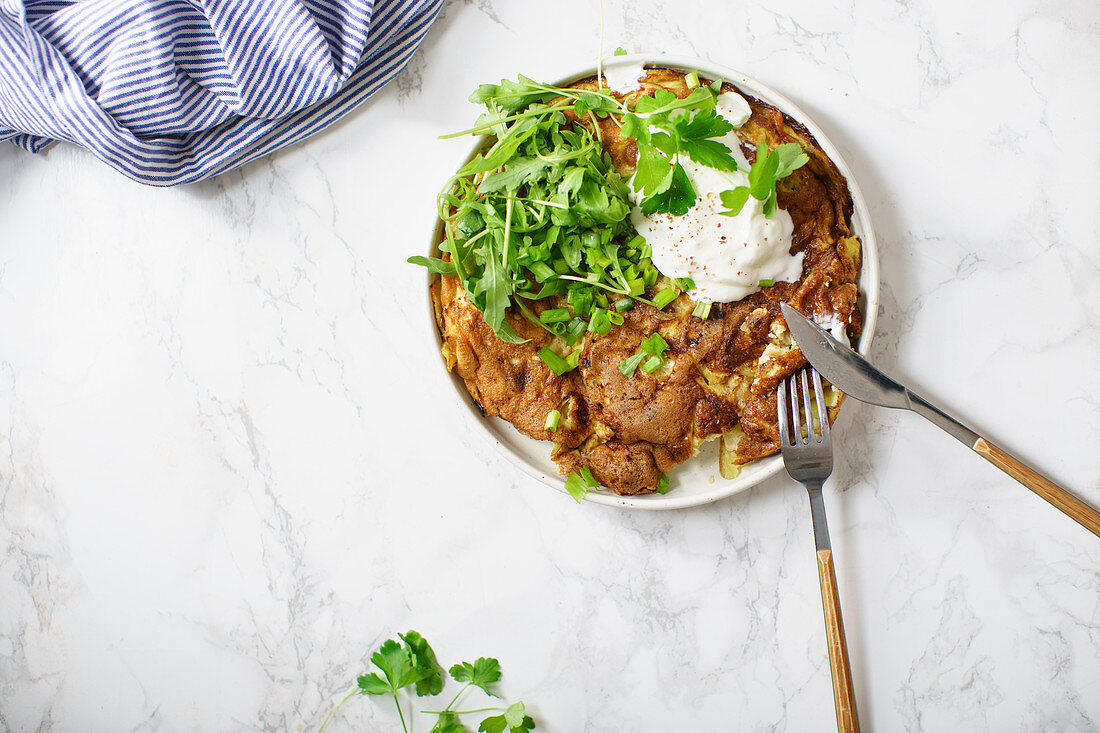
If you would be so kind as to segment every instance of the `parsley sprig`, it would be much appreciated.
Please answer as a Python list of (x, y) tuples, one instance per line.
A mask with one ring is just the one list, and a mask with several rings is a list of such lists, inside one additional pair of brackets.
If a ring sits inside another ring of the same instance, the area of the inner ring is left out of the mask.
[(647, 216), (661, 212), (681, 217), (696, 203), (696, 193), (680, 159), (683, 155), (700, 165), (730, 172), (738, 170), (738, 166), (730, 148), (718, 139), (729, 134), (734, 127), (715, 110), (717, 94), (721, 91), (720, 81), (710, 86), (696, 86), (682, 99), (666, 89), (657, 89), (653, 95), (639, 98), (633, 111), (622, 117), (622, 136), (636, 140), (638, 159), (632, 185), (635, 191), (642, 193), (641, 210)]
[[(408, 733), (411, 728), (404, 715), (401, 698), (411, 687), (418, 697), (436, 696), (442, 693), (446, 673), (438, 662), (433, 649), (417, 631), (410, 631), (398, 635), (401, 641), (389, 639), (372, 655), (371, 661), (378, 670), (358, 677), (356, 686), (329, 711), (318, 730), (322, 733), (337, 711), (352, 695), (389, 696), (394, 700), (403, 730)], [(496, 658), (480, 657), (473, 662), (460, 662), (449, 669), (450, 678), (463, 685), (442, 710), (424, 710), (420, 713), (437, 716), (430, 733), (470, 733), (470, 729), (462, 722), (460, 716), (490, 712), (495, 714), (483, 718), (477, 730), (482, 733), (524, 733), (536, 727), (522, 700), (506, 706), (490, 706), (467, 710), (457, 710), (456, 705), (471, 688), (477, 688), (490, 697), (499, 698), (494, 686), (501, 678), (500, 664)]]
[(765, 217), (770, 219), (777, 209), (776, 186), (778, 181), (786, 177), (807, 163), (809, 159), (799, 144), (793, 143), (782, 144), (769, 152), (765, 144), (761, 143), (757, 147), (756, 159), (748, 172), (748, 186), (740, 186), (720, 194), (721, 201), (728, 209), (721, 214), (734, 217), (739, 214), (750, 196), (762, 202), (762, 210)]

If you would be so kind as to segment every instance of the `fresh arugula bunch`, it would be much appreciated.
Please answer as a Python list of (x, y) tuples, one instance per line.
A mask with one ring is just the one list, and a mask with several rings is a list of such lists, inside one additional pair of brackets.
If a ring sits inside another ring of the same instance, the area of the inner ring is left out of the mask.
[[(622, 319), (621, 312), (633, 304), (659, 277), (643, 239), (631, 236), (629, 189), (604, 152), (598, 127), (591, 119), (625, 112), (622, 104), (606, 93), (550, 87), (521, 76), (518, 81), (480, 86), (469, 99), (486, 107), (476, 126), (455, 135), (489, 133), (491, 144), (461, 169), (440, 197), (440, 213), (446, 236), (440, 247), (450, 259), (412, 257), (408, 260), (440, 274), (458, 276), (469, 298), (499, 338), (510, 343), (522, 342), (504, 315), (514, 305), (523, 316), (573, 346), (589, 330), (603, 334)], [(559, 374), (577, 365), (554, 351), (543, 359)], [(545, 299), (561, 307), (534, 309), (529, 303)]]
[(730, 148), (718, 139), (730, 133), (734, 127), (715, 110), (716, 98), (721, 89), (721, 82), (716, 82), (710, 86), (695, 86), (685, 98), (681, 99), (666, 89), (657, 89), (653, 96), (639, 97), (633, 111), (622, 117), (622, 136), (635, 140), (639, 152), (632, 187), (644, 195), (640, 206), (644, 214), (666, 213), (678, 216), (685, 214), (696, 202), (696, 193), (681, 163), (681, 156), (686, 156), (700, 165), (731, 172), (739, 169)]
[[(403, 730), (408, 733), (411, 725), (406, 722), (399, 693), (412, 688), (418, 697), (435, 696), (442, 692), (446, 673), (438, 662), (433, 649), (418, 632), (411, 630), (399, 636), (401, 642), (390, 638), (372, 655), (371, 660), (378, 671), (358, 676), (357, 686), (335, 705), (321, 724), (319, 733), (323, 731), (339, 708), (353, 695), (390, 696), (394, 701)], [(481, 657), (473, 662), (463, 662), (453, 665), (449, 671), (451, 678), (463, 685), (443, 710), (420, 712), (437, 717), (430, 733), (471, 733), (459, 716), (488, 712), (498, 713), (483, 718), (477, 730), (481, 733), (524, 733), (535, 728), (535, 722), (526, 712), (524, 703), (520, 701), (507, 706), (492, 706), (469, 710), (455, 710), (456, 703), (474, 686), (490, 697), (498, 697), (493, 686), (502, 677), (498, 659)]]
[(729, 209), (720, 213), (729, 216), (736, 216), (741, 212), (750, 195), (763, 203), (762, 212), (766, 218), (771, 218), (777, 209), (776, 190), (776, 183), (807, 163), (809, 159), (798, 143), (788, 143), (780, 145), (770, 152), (763, 143), (758, 143), (756, 158), (748, 173), (748, 186), (740, 186), (720, 194), (721, 202)]

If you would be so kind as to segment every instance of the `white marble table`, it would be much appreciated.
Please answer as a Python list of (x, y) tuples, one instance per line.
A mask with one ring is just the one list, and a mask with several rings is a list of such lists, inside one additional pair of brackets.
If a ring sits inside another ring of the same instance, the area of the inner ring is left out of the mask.
[[(806, 493), (783, 476), (714, 506), (670, 513), (632, 513), (574, 502), (529, 479), (469, 431), (426, 335), (418, 270), (403, 261), (425, 243), (436, 193), (468, 143), (435, 141), (476, 114), (464, 99), (475, 84), (519, 72), (549, 79), (596, 56), (596, 3), (571, 0), (555, 10), (518, 0), (466, 0), (448, 6), (413, 63), (391, 87), (333, 130), (219, 179), (169, 191), (137, 186), (70, 146), (39, 157), (0, 148), (0, 728), (13, 731), (312, 730), (386, 636), (416, 627), (448, 662), (488, 654), (502, 660), (505, 694), (528, 701), (542, 731), (825, 730), (834, 720)], [(880, 243), (885, 294), (873, 356), (882, 366), (945, 403), (1099, 506), (1100, 214), (1100, 84), (1100, 7), (1090, 3), (818, 3), (607, 3), (606, 46), (697, 55), (737, 68), (785, 92), (814, 116), (842, 150), (867, 194)], [(837, 471), (825, 490), (864, 730), (1095, 730), (1100, 724), (1100, 541), (919, 418), (851, 403), (840, 420)], [(345, 705), (332, 730), (397, 730), (393, 710), (361, 697)]]

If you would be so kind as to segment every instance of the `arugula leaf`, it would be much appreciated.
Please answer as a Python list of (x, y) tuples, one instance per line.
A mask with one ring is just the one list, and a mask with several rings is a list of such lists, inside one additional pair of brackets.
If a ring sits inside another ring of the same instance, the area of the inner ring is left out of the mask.
[(491, 690), (489, 686), (501, 679), (501, 672), (498, 660), (494, 658), (480, 657), (472, 663), (466, 662), (456, 664), (450, 668), (450, 675), (458, 682), (467, 682), (482, 689), (486, 694), (496, 697), (496, 693)]
[(536, 157), (529, 158), (521, 157), (516, 157), (511, 160), (503, 171), (497, 171), (486, 176), (478, 187), (478, 193), (482, 194), (501, 190), (516, 191), (529, 179), (533, 177), (551, 164), (547, 161)]
[(632, 356), (619, 362), (619, 369), (620, 373), (628, 378), (632, 377), (643, 359), (647, 356), (644, 352), (638, 351)]
[(508, 707), (502, 714), (485, 718), (477, 730), (482, 733), (502, 733), (506, 730), (510, 733), (524, 733), (535, 728), (535, 724), (532, 718), (525, 714), (525, 705), (521, 702), (517, 702)]
[(517, 83), (503, 78), (499, 85), (485, 84), (481, 85), (469, 96), (469, 101), (476, 104), (487, 104), (494, 103), (509, 112), (525, 107), (534, 102), (543, 100), (552, 95), (545, 91), (545, 87), (519, 74)]
[(636, 105), (636, 112), (648, 115), (660, 115), (678, 109), (713, 109), (715, 105), (715, 95), (707, 88), (699, 87), (694, 89), (683, 99), (677, 98), (673, 92), (665, 89), (657, 89), (653, 96), (644, 96), (639, 99)]
[(403, 634), (399, 634), (410, 654), (415, 671), (421, 676), (416, 683), (416, 695), (422, 696), (439, 694), (442, 690), (444, 670), (437, 660), (434, 651), (427, 641), (417, 631), (411, 630)]
[(438, 258), (421, 256), (418, 255), (407, 258), (408, 263), (421, 265), (427, 267), (430, 272), (442, 275), (453, 276), (457, 273), (453, 262), (443, 260)]
[[(459, 134), (485, 132), (492, 134), (484, 152), (466, 164), (439, 197), (440, 215), (445, 225), (441, 250), (451, 253), (451, 268), (422, 257), (412, 261), (457, 277), (475, 307), (500, 339), (510, 343), (523, 343), (506, 317), (511, 309), (555, 335), (565, 335), (564, 322), (544, 322), (530, 314), (520, 299), (556, 298), (576, 290), (589, 292), (589, 305), (598, 292), (637, 298), (643, 294), (645, 282), (656, 279), (656, 271), (637, 248), (604, 254), (607, 244), (628, 239), (633, 232), (629, 217), (632, 206), (629, 189), (607, 155), (587, 113), (598, 116), (623, 113), (622, 104), (606, 91), (563, 89), (543, 85), (521, 76), (518, 81), (479, 86), (470, 99), (486, 106), (478, 126)], [(571, 106), (577, 117), (564, 114)], [(570, 317), (584, 317), (574, 309)]]

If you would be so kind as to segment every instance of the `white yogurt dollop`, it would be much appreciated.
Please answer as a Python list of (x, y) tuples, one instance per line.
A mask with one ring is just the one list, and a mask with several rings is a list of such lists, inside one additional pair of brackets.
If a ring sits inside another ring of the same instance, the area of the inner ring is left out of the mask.
[[(739, 138), (732, 132), (720, 140), (731, 149), (740, 170), (730, 173), (702, 166), (681, 155), (680, 161), (696, 192), (696, 204), (683, 217), (664, 214), (645, 216), (638, 205), (642, 197), (639, 193), (632, 193), (635, 205), (631, 217), (635, 227), (651, 246), (653, 263), (661, 273), (671, 278), (691, 277), (697, 287), (688, 294), (693, 300), (703, 302), (731, 302), (740, 300), (761, 289), (760, 281), (797, 281), (802, 275), (802, 252), (792, 257), (789, 253), (794, 224), (787, 212), (777, 209), (770, 220), (763, 216), (762, 203), (750, 197), (738, 215), (731, 217), (720, 214), (725, 208), (720, 199), (720, 193), (748, 183), (747, 173), (749, 166), (740, 150)], [(738, 93), (726, 92), (718, 96), (717, 112), (737, 128), (752, 114), (748, 104)]]

